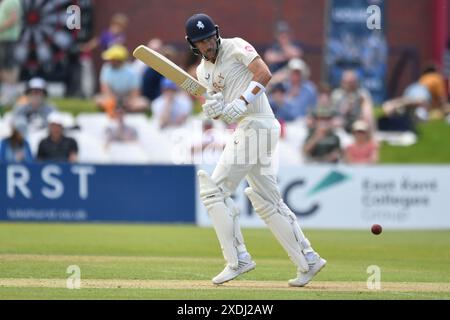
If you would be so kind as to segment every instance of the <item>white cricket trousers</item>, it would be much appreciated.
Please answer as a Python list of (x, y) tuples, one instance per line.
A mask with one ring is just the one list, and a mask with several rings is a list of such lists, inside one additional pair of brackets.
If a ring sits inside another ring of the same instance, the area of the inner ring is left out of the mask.
[(251, 188), (267, 201), (277, 206), (281, 199), (281, 196), (277, 184), (275, 170), (272, 157), (280, 136), (280, 123), (271, 115), (251, 115), (241, 120), (231, 138), (227, 143), (218, 163), (211, 177), (214, 182), (229, 196), (234, 192), (244, 177)]

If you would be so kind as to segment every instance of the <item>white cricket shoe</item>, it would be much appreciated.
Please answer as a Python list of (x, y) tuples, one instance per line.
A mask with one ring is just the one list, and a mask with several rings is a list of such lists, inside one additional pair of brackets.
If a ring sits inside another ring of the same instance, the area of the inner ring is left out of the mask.
[(229, 265), (226, 265), (226, 266), (222, 272), (212, 279), (212, 282), (217, 285), (222, 284), (229, 281), (234, 279), (240, 275), (255, 269), (256, 265), (257, 264), (253, 261), (252, 261), (251, 257), (248, 257), (248, 259), (239, 259), (238, 263), (238, 267), (236, 269), (232, 269)]
[(315, 275), (319, 273), (322, 268), (326, 265), (327, 261), (319, 256), (317, 254), (317, 258), (312, 262), (309, 262), (309, 271), (306, 272), (302, 272), (298, 271), (297, 276), (297, 278), (289, 280), (288, 282), (289, 286), (296, 287), (302, 287), (309, 283)]

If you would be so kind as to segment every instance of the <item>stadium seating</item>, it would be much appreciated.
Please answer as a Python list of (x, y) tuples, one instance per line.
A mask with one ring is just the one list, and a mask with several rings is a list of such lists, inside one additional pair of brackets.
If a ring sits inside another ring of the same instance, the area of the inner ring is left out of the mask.
[[(181, 164), (202, 163), (206, 160), (212, 163), (216, 163), (221, 153), (208, 151), (199, 157), (198, 153), (195, 157), (191, 154), (191, 147), (200, 143), (202, 139), (202, 117), (197, 115), (189, 117), (183, 127), (160, 129), (156, 120), (143, 114), (127, 114), (124, 118), (125, 123), (137, 131), (137, 141), (131, 142), (115, 142), (107, 143), (106, 129), (114, 123), (105, 113), (81, 113), (75, 117), (69, 113), (62, 112), (67, 135), (74, 138), (78, 142), (79, 150), (78, 160), (84, 163), (149, 164)], [(304, 159), (301, 150), (308, 133), (305, 120), (297, 120), (286, 125), (284, 138), (280, 139), (278, 161), (280, 165), (292, 165), (304, 163)], [(29, 132), (28, 138), (33, 154), (37, 153), (39, 143), (47, 134), (47, 129)], [(8, 111), (0, 120), (0, 139), (10, 135), (10, 122), (12, 118), (12, 113)], [(214, 128), (221, 141), (226, 141), (233, 134), (222, 122), (214, 121)], [(342, 148), (352, 143), (352, 136), (343, 131), (338, 130), (336, 134), (340, 137)], [(379, 137), (382, 141), (384, 137)]]

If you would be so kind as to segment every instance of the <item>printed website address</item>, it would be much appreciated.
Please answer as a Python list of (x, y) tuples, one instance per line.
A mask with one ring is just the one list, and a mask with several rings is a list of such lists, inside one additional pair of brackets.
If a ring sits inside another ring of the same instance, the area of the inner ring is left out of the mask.
[(72, 210), (50, 209), (7, 209), (7, 215), (8, 219), (13, 220), (52, 220), (75, 221), (83, 221), (88, 219), (88, 215), (86, 211), (82, 210)]

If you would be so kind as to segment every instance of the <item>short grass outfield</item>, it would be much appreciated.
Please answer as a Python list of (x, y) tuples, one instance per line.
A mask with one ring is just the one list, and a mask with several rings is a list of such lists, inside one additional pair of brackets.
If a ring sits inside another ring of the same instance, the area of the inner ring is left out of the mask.
[[(244, 235), (249, 249), (257, 265), (256, 269), (227, 284), (216, 286), (211, 283), (211, 278), (223, 269), (224, 263), (216, 237), (213, 229), (179, 225), (68, 224), (0, 223), (0, 300), (9, 299), (163, 299), (196, 300), (249, 299), (261, 300), (284, 299), (450, 299), (450, 231), (396, 231), (387, 229), (380, 235), (376, 236), (367, 231), (304, 230), (314, 246), (329, 263), (310, 284), (303, 288), (288, 288), (287, 280), (295, 276), (296, 271), (285, 253), (267, 229), (244, 229)], [(67, 289), (68, 266), (79, 266), (81, 281), (81, 289)], [(381, 289), (368, 289), (367, 283), (374, 285), (370, 265), (380, 269)]]

